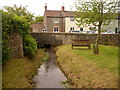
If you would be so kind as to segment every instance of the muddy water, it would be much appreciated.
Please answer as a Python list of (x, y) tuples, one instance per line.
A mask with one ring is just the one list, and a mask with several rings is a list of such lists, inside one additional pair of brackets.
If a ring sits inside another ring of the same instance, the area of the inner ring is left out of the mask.
[(56, 55), (55, 54), (51, 52), (46, 52), (50, 55), (50, 59), (46, 62), (42, 64), (38, 70), (38, 74), (34, 77), (33, 81), (37, 82), (36, 83), (36, 88), (64, 88), (66, 87), (62, 84), (60, 83), (67, 80), (66, 78), (56, 63)]

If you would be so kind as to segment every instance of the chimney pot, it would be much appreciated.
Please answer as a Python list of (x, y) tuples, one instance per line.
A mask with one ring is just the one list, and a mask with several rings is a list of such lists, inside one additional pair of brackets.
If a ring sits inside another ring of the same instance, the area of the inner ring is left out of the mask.
[(62, 5), (62, 11), (66, 10), (65, 9), (64, 5), (63, 7)]
[(45, 11), (47, 11), (47, 3), (45, 3)]

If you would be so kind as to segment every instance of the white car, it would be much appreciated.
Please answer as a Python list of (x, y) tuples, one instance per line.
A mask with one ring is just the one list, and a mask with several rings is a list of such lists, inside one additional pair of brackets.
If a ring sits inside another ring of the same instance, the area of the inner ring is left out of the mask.
[(102, 32), (102, 34), (115, 34), (115, 32), (109, 31), (105, 32)]

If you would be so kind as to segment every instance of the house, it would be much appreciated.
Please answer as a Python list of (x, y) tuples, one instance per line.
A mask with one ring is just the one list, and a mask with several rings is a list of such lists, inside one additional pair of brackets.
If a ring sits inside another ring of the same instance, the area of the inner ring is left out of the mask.
[(37, 24), (32, 24), (31, 27), (32, 31), (31, 29), (31, 32), (38, 33), (43, 32), (41, 31), (46, 32), (47, 31), (44, 25), (44, 23), (35, 23)]
[(44, 20), (44, 22), (42, 23), (33, 24), (31, 25), (32, 31), (33, 32), (53, 32), (55, 33), (60, 32), (64, 32), (68, 33), (73, 30), (84, 30), (84, 28), (81, 28), (76, 25), (76, 21), (74, 19), (74, 12), (72, 11), (65, 11), (65, 7), (63, 6), (62, 5), (61, 10), (47, 10), (47, 5), (45, 5)]
[(108, 25), (102, 25), (102, 28), (100, 28), (104, 31), (107, 31), (105, 30), (109, 31), (118, 32), (118, 17), (116, 17), (115, 20), (114, 20)]
[[(65, 11), (65, 7), (63, 6), (62, 5), (61, 10), (49, 10), (47, 9), (47, 5), (45, 5), (44, 20), (44, 22), (42, 23), (33, 24), (31, 27), (32, 27), (32, 32), (51, 32), (55, 33), (62, 32), (68, 33), (75, 30), (76, 32), (76, 30), (79, 31), (89, 31), (91, 26), (92, 28), (93, 26), (94, 25), (84, 27), (80, 27), (75, 24), (77, 23), (74, 19), (74, 15), (75, 15), (73, 11)], [(119, 21), (114, 21), (116, 22), (112, 22), (111, 25), (107, 26), (102, 26), (102, 29), (106, 29), (107, 30), (112, 29), (110, 30), (115, 30), (116, 27), (117, 29), (118, 24), (117, 22)]]

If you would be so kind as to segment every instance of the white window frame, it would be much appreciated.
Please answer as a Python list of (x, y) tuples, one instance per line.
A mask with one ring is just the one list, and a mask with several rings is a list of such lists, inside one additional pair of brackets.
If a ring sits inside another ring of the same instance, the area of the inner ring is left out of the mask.
[[(54, 27), (53, 30), (53, 32), (59, 32), (59, 29), (58, 27)], [(54, 30), (57, 29), (58, 29), (58, 30)]]
[(54, 18), (53, 21), (55, 23), (59, 23), (59, 19), (58, 18)]

